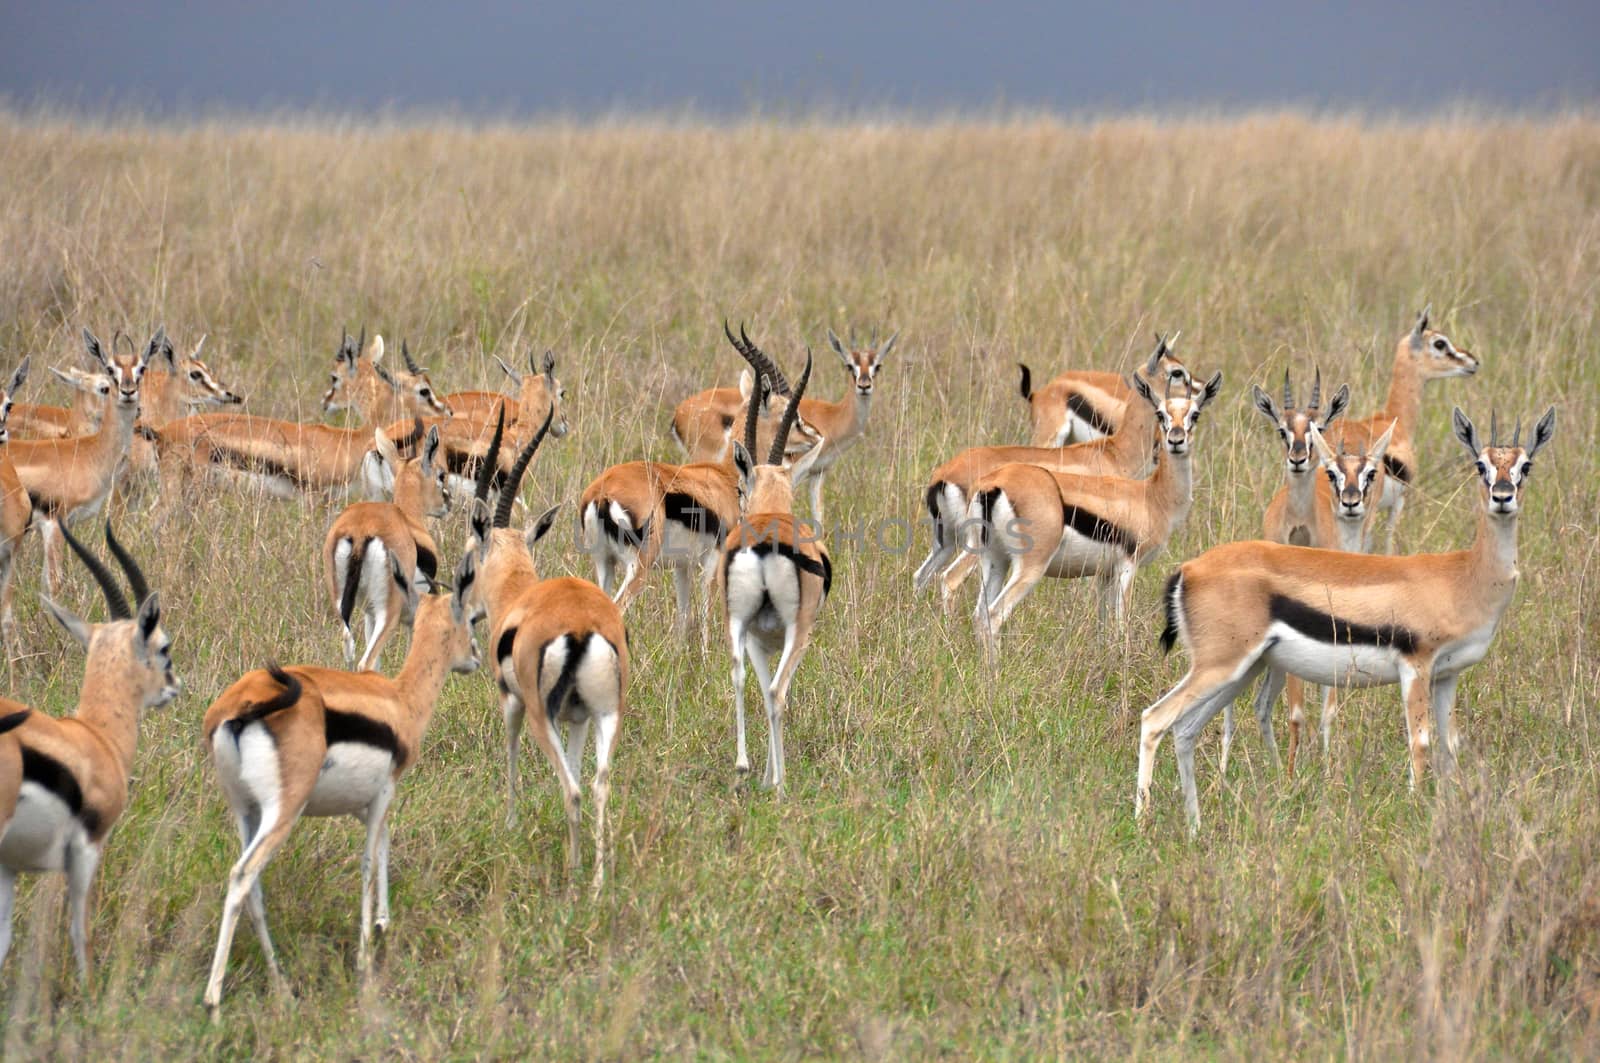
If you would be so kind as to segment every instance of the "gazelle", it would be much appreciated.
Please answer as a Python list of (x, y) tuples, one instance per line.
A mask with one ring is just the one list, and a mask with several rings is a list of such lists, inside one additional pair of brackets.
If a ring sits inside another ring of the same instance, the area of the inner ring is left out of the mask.
[(25, 358), (13, 373), (0, 399), (0, 632), (9, 651), (17, 650), (12, 580), (17, 553), (33, 518), (31, 500), (10, 458), (8, 421), (13, 407), (13, 398), (26, 379), (30, 364), (30, 358)]
[(97, 360), (113, 386), (107, 402), (110, 408), (94, 435), (44, 440), (14, 440), (7, 445), (7, 454), (30, 500), (34, 520), (38, 523), (44, 550), (43, 580), (47, 593), (53, 593), (61, 566), (60, 546), (56, 539), (56, 530), (99, 512), (111, 490), (118, 471), (129, 450), (140, 405), (142, 382), (149, 363), (165, 343), (164, 331), (158, 329), (141, 357), (107, 356), (94, 334), (85, 328), (82, 335), (88, 353)]
[(429, 590), (438, 576), (438, 549), (425, 524), (427, 518), (442, 518), (448, 513), (449, 499), (443, 466), (436, 463), (440, 437), (437, 427), (428, 430), (418, 457), (405, 461), (381, 429), (374, 433), (377, 454), (386, 477), (392, 480), (393, 502), (366, 501), (349, 505), (334, 521), (326, 535), (323, 550), (325, 581), (342, 626), (346, 664), (356, 660), (351, 620), (358, 604), (362, 606), (365, 646), (356, 669), (364, 671), (376, 667), (384, 647), (413, 599), (411, 589)]
[(1054, 473), (1037, 466), (1009, 464), (975, 482), (967, 520), (975, 526), (981, 580), (975, 620), (987, 657), (996, 660), (999, 629), (1011, 612), (1042, 578), (1097, 577), (1100, 615), (1113, 614), (1119, 626), (1123, 621), (1135, 571), (1159, 553), (1187, 516), (1193, 498), (1192, 439), (1200, 414), (1221, 389), (1222, 373), (1218, 372), (1195, 394), (1185, 388), (1158, 401), (1143, 377), (1134, 377), (1135, 392), (1154, 409), (1162, 437), (1155, 473), (1147, 480)]
[(501, 490), (518, 450), (548, 418), (548, 434), (556, 438), (564, 437), (570, 428), (565, 408), (566, 389), (555, 376), (556, 359), (553, 351), (547, 350), (537, 368), (530, 351), (528, 373), (519, 373), (495, 358), (517, 387), (515, 400), (494, 392), (467, 392), (451, 394), (448, 399), (461, 411), (454, 419), (440, 424), (443, 460), (449, 471), (451, 488), (463, 497), (471, 494), (492, 432), (494, 409), (487, 418), (481, 415), (482, 402), (492, 399), (496, 406), (505, 410), (505, 425), (509, 433), (500, 455), (500, 467), (493, 486)]
[(1387, 477), (1381, 507), (1388, 514), (1385, 553), (1394, 553), (1395, 536), (1406, 493), (1418, 469), (1414, 438), (1420, 414), (1423, 386), (1429, 380), (1475, 375), (1481, 365), (1477, 356), (1454, 345), (1447, 336), (1429, 327), (1431, 305), (1420, 312), (1414, 327), (1396, 343), (1390, 386), (1384, 408), (1367, 418), (1344, 422), (1343, 433), (1351, 447), (1372, 449), (1372, 441), (1393, 423), (1395, 430), (1385, 458)]
[[(1157, 424), (1153, 408), (1143, 401), (1132, 406), (1112, 433), (1084, 442), (1059, 446), (987, 446), (967, 449), (934, 470), (924, 496), (931, 520), (933, 544), (930, 553), (914, 575), (914, 591), (920, 592), (941, 570), (941, 602), (947, 612), (953, 604), (955, 592), (977, 564), (976, 554), (962, 548), (964, 539), (959, 530), (966, 518), (974, 482), (1010, 462), (1037, 465), (1054, 472), (1129, 478), (1143, 476), (1150, 467)], [(1172, 359), (1169, 341), (1157, 333), (1157, 347), (1144, 365), (1135, 369), (1151, 381), (1160, 379), (1163, 364)]]
[[(370, 973), (374, 898), (376, 892), (376, 927), (382, 932), (390, 922), (388, 887), (389, 829), (387, 813), (401, 775), (416, 762), (422, 741), (449, 673), (471, 673), (480, 663), (469, 612), (462, 600), (476, 578), (476, 559), (469, 555), (460, 560), (452, 593), (425, 595), (416, 606), (414, 633), (404, 665), (393, 680), (370, 670), (356, 673), (312, 666), (269, 667), (244, 674), (209, 706), (203, 720), (203, 737), (239, 832), (243, 852), (229, 873), (218, 940), (203, 999), (214, 1021), (219, 1016), (228, 956), (241, 907), (247, 909), (275, 987), (284, 986), (267, 925), (259, 876), (302, 816), (355, 816), (367, 830), (362, 853), (358, 965), (363, 975)], [(391, 574), (399, 582), (398, 560), (391, 558)]]
[[(543, 416), (539, 391), (556, 396), (556, 404), (565, 397), (564, 389), (554, 380), (555, 357), (553, 351), (547, 349), (544, 355), (542, 368), (531, 349), (528, 354), (528, 373), (520, 372), (496, 355), (492, 356), (519, 394), (508, 415), (508, 425), (517, 425), (523, 400), (530, 402), (530, 416), (536, 424)], [(486, 426), (492, 423), (500, 406), (506, 403), (508, 396), (496, 391), (473, 390), (451, 393), (446, 398), (454, 410), (457, 418), (479, 422)], [(566, 432), (564, 413), (560, 414), (558, 436)]]
[[(559, 507), (552, 507), (519, 533), (510, 528), (512, 509), (523, 474), (551, 424), (553, 410), (519, 453), (491, 516), (487, 508), (488, 489), (503, 438), (504, 420), (498, 420), (475, 487), (468, 552), (477, 556), (482, 576), (471, 588), (475, 616), (487, 614), (493, 663), (507, 735), (508, 826), (516, 823), (518, 758), (523, 722), (554, 770), (562, 790), (568, 830), (568, 872), (575, 877), (580, 866), (581, 780), (582, 755), (591, 723), (595, 724), (595, 774), (593, 779), (595, 860), (592, 888), (598, 891), (603, 884), (606, 860), (606, 810), (610, 787), (610, 767), (626, 702), (629, 672), (627, 636), (620, 610), (595, 583), (573, 578), (540, 579), (532, 558), (531, 548), (549, 529)], [(566, 727), (565, 753), (560, 744), (559, 727)]]
[(1448, 553), (1401, 556), (1358, 555), (1260, 542), (1239, 542), (1216, 547), (1183, 564), (1167, 584), (1164, 649), (1181, 639), (1192, 663), (1183, 680), (1142, 714), (1135, 816), (1147, 807), (1156, 751), (1163, 734), (1172, 730), (1191, 832), (1200, 826), (1193, 751), (1201, 730), (1260, 671), (1338, 687), (1400, 684), (1408, 735), (1410, 780), (1413, 789), (1426, 768), (1429, 751), (1438, 739), (1441, 773), (1449, 773), (1459, 744), (1450, 721), (1460, 673), (1483, 658), (1514, 592), (1518, 576), (1517, 519), (1535, 455), (1551, 440), (1556, 422), (1552, 406), (1539, 421), (1526, 448), (1522, 447), (1520, 426), (1507, 447), (1493, 431), (1485, 448), (1473, 424), (1458, 407), (1453, 416), (1455, 435), (1472, 455), (1483, 495), (1475, 540), (1468, 549)]
[[(1025, 363), (1017, 363), (1020, 370), (1020, 394), (1029, 403), (1033, 447), (1061, 447), (1073, 440), (1086, 441), (1112, 434), (1119, 426), (1133, 394), (1123, 373), (1087, 370), (1066, 371), (1036, 390), (1032, 386), (1032, 372)], [(1156, 370), (1144, 370), (1153, 382), (1159, 377), (1192, 390), (1196, 384), (1189, 371), (1171, 352), (1169, 343)]]
[[(162, 628), (159, 597), (150, 591), (138, 566), (117, 541), (108, 522), (106, 541), (123, 570), (138, 607), (135, 611), (106, 567), (64, 528), (61, 533), (101, 587), (110, 614), (105, 622), (90, 624), (45, 596), (40, 598), (57, 623), (87, 651), (85, 669), (76, 712), (67, 719), (32, 711), (0, 739), (20, 746), (20, 784), (14, 811), (0, 836), (0, 962), (9, 950), (17, 874), (24, 872), (59, 871), (66, 873), (69, 932), (80, 981), (88, 978), (87, 911), (90, 888), (108, 836), (126, 806), (142, 710), (168, 705), (182, 689), (170, 657), (171, 640)], [(10, 702), (0, 705), (0, 715), (10, 718), (22, 707)]]
[(382, 364), (385, 348), (383, 337), (375, 334), (363, 357), (364, 332), (354, 341), (347, 332), (343, 333), (330, 376), (330, 385), (322, 399), (324, 416), (343, 409), (353, 409), (363, 425), (380, 425), (415, 416), (448, 418), (452, 416), (452, 406), (438, 395), (426, 370), (411, 357), (407, 343), (403, 340), (401, 351), (405, 369), (391, 371)]
[(758, 677), (768, 723), (768, 752), (762, 785), (781, 792), (785, 773), (782, 722), (793, 677), (809, 643), (814, 625), (832, 585), (832, 564), (827, 551), (816, 538), (816, 527), (803, 533), (793, 514), (794, 481), (802, 478), (827, 445), (826, 437), (791, 466), (784, 467), (786, 442), (796, 420), (813, 364), (808, 350), (805, 367), (787, 402), (765, 461), (758, 465), (751, 452), (756, 442), (756, 410), (760, 379), (771, 361), (751, 343), (745, 355), (758, 376), (745, 420), (744, 442), (734, 445), (733, 459), (739, 475), (742, 518), (726, 537), (718, 570), (718, 584), (725, 605), (731, 653), (737, 740), (736, 771), (742, 780), (750, 771), (746, 740), (744, 694), (746, 658)]

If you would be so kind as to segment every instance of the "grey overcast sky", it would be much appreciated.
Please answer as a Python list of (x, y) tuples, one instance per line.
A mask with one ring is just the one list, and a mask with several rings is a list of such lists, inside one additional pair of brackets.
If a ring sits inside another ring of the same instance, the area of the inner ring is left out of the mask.
[(511, 116), (627, 110), (694, 110), (712, 115), (821, 109), (936, 112), (1004, 107), (1042, 107), (1068, 112), (1221, 105), (1430, 110), (1464, 101), (1500, 108), (1549, 108), (1600, 100), (1600, 0), (1493, 0), (1321, 3), (1266, 2), (920, 3), (901, 0), (721, 3), (714, 0), (373, 2), (330, 0), (145, 0), (0, 0), (0, 95), (22, 104), (41, 100), (98, 110), (131, 106), (164, 114), (313, 107), (339, 111), (425, 108)]

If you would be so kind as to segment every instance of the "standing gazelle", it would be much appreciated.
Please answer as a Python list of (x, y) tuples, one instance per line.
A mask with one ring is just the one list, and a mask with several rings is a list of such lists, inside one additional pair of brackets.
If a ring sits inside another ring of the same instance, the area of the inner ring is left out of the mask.
[[(604, 881), (606, 858), (606, 818), (612, 760), (626, 703), (629, 672), (627, 636), (619, 609), (595, 583), (575, 578), (540, 579), (532, 559), (531, 548), (549, 530), (558, 507), (552, 507), (519, 533), (510, 528), (512, 509), (523, 474), (552, 422), (551, 412), (518, 455), (491, 516), (487, 508), (488, 487), (504, 433), (504, 415), (498, 420), (476, 483), (468, 551), (479, 559), (481, 575), (473, 590), (474, 613), (487, 613), (494, 671), (506, 727), (508, 783), (508, 826), (516, 821), (519, 745), (524, 720), (562, 787), (568, 830), (568, 873), (575, 878), (580, 866), (581, 780), (582, 757), (591, 723), (595, 724), (594, 829), (596, 852), (592, 888), (598, 892)], [(564, 755), (558, 732), (567, 727)]]
[(1194, 766), (1195, 745), (1203, 726), (1264, 669), (1274, 680), (1258, 705), (1276, 700), (1276, 677), (1292, 673), (1309, 682), (1348, 687), (1400, 684), (1408, 736), (1411, 786), (1420, 780), (1437, 737), (1441, 774), (1450, 771), (1458, 743), (1450, 722), (1459, 674), (1484, 657), (1518, 581), (1517, 518), (1534, 457), (1554, 435), (1554, 407), (1540, 419), (1525, 450), (1519, 426), (1510, 446), (1502, 446), (1492, 430), (1488, 447), (1482, 445), (1473, 423), (1457, 408), (1454, 412), (1455, 434), (1472, 455), (1483, 493), (1476, 537), (1470, 548), (1449, 553), (1402, 556), (1367, 556), (1253, 541), (1218, 546), (1183, 564), (1167, 584), (1164, 649), (1181, 639), (1192, 663), (1183, 679), (1142, 714), (1135, 810), (1141, 816), (1148, 803), (1156, 750), (1164, 733), (1173, 732), (1190, 831), (1199, 829), (1199, 809)]
[(6, 649), (13, 652), (17, 649), (12, 579), (17, 552), (32, 520), (32, 504), (9, 455), (9, 422), (14, 396), (27, 377), (31, 359), (25, 358), (13, 374), (0, 397), (0, 629)]
[[(743, 517), (726, 538), (718, 572), (718, 582), (725, 604), (731, 650), (737, 738), (736, 770), (742, 779), (750, 771), (746, 740), (744, 695), (745, 661), (747, 657), (759, 681), (768, 721), (768, 753), (762, 784), (781, 792), (785, 774), (782, 722), (792, 678), (808, 645), (816, 618), (832, 586), (832, 566), (828, 553), (817, 539), (817, 527), (803, 533), (793, 514), (794, 481), (803, 477), (827, 444), (826, 437), (789, 468), (784, 467), (785, 444), (795, 421), (812, 368), (811, 353), (784, 411), (765, 462), (757, 465), (751, 453), (756, 441), (756, 409), (761, 377), (771, 361), (752, 344), (743, 353), (757, 374), (745, 423), (744, 442), (734, 444), (734, 463), (739, 472)], [(770, 662), (777, 655), (776, 669)]]
[(313, 666), (269, 667), (245, 673), (213, 702), (203, 718), (203, 737), (240, 835), (242, 852), (229, 874), (219, 935), (204, 999), (213, 1020), (218, 1019), (229, 951), (241, 908), (247, 908), (273, 982), (281, 989), (284, 983), (268, 930), (259, 876), (301, 816), (354, 816), (366, 826), (362, 855), (358, 965), (363, 975), (370, 973), (374, 896), (376, 892), (376, 927), (385, 931), (390, 919), (388, 888), (389, 831), (387, 814), (400, 777), (417, 759), (424, 736), (449, 673), (475, 672), (480, 662), (463, 596), (475, 580), (476, 559), (469, 554), (459, 562), (453, 593), (425, 595), (417, 606), (414, 632), (405, 663), (393, 680), (374, 672), (355, 673)]
[[(90, 888), (110, 831), (126, 807), (142, 710), (168, 705), (182, 689), (170, 659), (171, 640), (162, 629), (159, 598), (149, 590), (138, 566), (116, 539), (107, 523), (106, 542), (123, 570), (138, 607), (134, 609), (107, 568), (63, 527), (61, 534), (101, 587), (110, 614), (104, 623), (88, 623), (47, 597), (40, 597), (52, 616), (88, 653), (76, 712), (67, 719), (32, 711), (0, 740), (20, 745), (20, 779), (14, 812), (0, 834), (0, 962), (10, 948), (16, 877), (20, 872), (59, 871), (66, 873), (69, 933), (81, 982), (88, 978), (87, 911)], [(0, 727), (23, 707), (11, 702), (0, 702)], [(15, 776), (0, 780), (0, 791), (9, 791)]]
[[(1018, 363), (1020, 373), (1019, 392), (1029, 404), (1033, 447), (1061, 447), (1072, 441), (1089, 441), (1116, 432), (1134, 394), (1123, 375), (1115, 372), (1084, 370), (1066, 371), (1037, 389), (1033, 388), (1031, 371), (1026, 364)], [(1147, 369), (1146, 374), (1154, 381), (1159, 377), (1171, 383), (1193, 389), (1195, 382), (1188, 369), (1171, 352), (1169, 343), (1156, 369)]]

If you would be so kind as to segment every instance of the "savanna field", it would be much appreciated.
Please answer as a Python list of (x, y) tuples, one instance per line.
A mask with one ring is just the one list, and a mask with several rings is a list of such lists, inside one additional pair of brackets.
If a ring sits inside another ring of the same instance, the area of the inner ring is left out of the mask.
[[(888, 123), (367, 124), (318, 119), (183, 125), (91, 124), (8, 112), (0, 130), (0, 373), (33, 356), (24, 402), (67, 402), (45, 365), (81, 365), (80, 326), (144, 338), (161, 322), (259, 413), (315, 421), (342, 328), (404, 338), (444, 391), (504, 385), (494, 361), (554, 349), (572, 431), (543, 447), (523, 487), (531, 511), (566, 502), (557, 530), (534, 553), (543, 575), (593, 575), (573, 536), (577, 496), (610, 463), (679, 455), (667, 432), (672, 405), (702, 387), (733, 384), (743, 364), (720, 333), (738, 322), (793, 375), (808, 344), (819, 355), (810, 395), (839, 400), (849, 388), (824, 335), (902, 332), (879, 377), (867, 435), (826, 480), (834, 585), (790, 695), (785, 796), (736, 789), (727, 637), (675, 639), (666, 574), (628, 612), (634, 674), (613, 779), (614, 867), (600, 897), (567, 886), (560, 794), (547, 764), (525, 741), (521, 824), (505, 828), (504, 730), (488, 670), (452, 679), (393, 808), (392, 921), (368, 987), (355, 974), (361, 828), (352, 820), (303, 820), (263, 877), (269, 918), (293, 999), (274, 996), (253, 934), (238, 932), (220, 1026), (199, 1006), (237, 840), (200, 741), (201, 714), (230, 681), (266, 660), (341, 665), (339, 627), (321, 582), (321, 538), (342, 501), (283, 502), (213, 487), (156, 529), (148, 490), (110, 508), (161, 600), (185, 694), (144, 718), (128, 810), (111, 836), (94, 895), (90, 984), (74, 977), (56, 876), (25, 877), (0, 990), (4, 1057), (987, 1057), (1119, 1053), (1327, 1057), (1592, 1055), (1600, 1035), (1600, 688), (1595, 401), (1600, 397), (1600, 125), (1587, 116), (1521, 121), (1462, 116), (1404, 123), (1272, 114), (1238, 119)], [(1276, 771), (1246, 706), (1227, 777), (1218, 774), (1219, 719), (1200, 742), (1201, 833), (1188, 838), (1170, 743), (1162, 745), (1149, 817), (1132, 818), (1139, 713), (1184, 673), (1183, 655), (1160, 655), (1161, 586), (1178, 560), (1257, 531), (1282, 474), (1281, 445), (1248, 400), (1253, 381), (1277, 395), (1284, 368), (1350, 384), (1355, 417), (1382, 406), (1395, 342), (1430, 301), (1435, 325), (1483, 361), (1477, 377), (1428, 384), (1417, 439), (1421, 468), (1399, 528), (1406, 553), (1470, 543), (1480, 492), (1449, 426), (1452, 404), (1486, 424), (1559, 410), (1520, 518), (1521, 582), (1489, 656), (1461, 680), (1459, 772), (1408, 791), (1403, 714), (1394, 686), (1348, 694), (1327, 756), (1313, 740), (1295, 779)], [(1129, 369), (1172, 329), (1196, 377), (1225, 372), (1224, 389), (1197, 428), (1195, 508), (1167, 552), (1138, 574), (1127, 632), (1099, 623), (1090, 581), (1046, 581), (1007, 622), (1002, 671), (988, 672), (972, 630), (970, 582), (953, 616), (910, 588), (928, 543), (921, 498), (930, 469), (967, 446), (1028, 441), (1016, 362), (1043, 379), (1067, 368)], [(5, 693), (58, 716), (75, 707), (84, 656), (38, 606), (40, 546), (31, 536), (18, 565), (22, 655), (8, 661)], [(105, 607), (82, 567), (70, 559), (65, 604), (98, 620)], [(460, 509), (437, 534), (449, 571), (466, 535)], [(757, 771), (766, 759), (759, 711), (749, 732)]]

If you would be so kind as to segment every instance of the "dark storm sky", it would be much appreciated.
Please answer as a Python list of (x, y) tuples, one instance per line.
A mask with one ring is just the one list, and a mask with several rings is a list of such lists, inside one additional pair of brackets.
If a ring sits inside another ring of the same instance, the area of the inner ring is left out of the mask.
[(1600, 97), (1600, 2), (1592, 0), (1276, 4), (1226, 0), (1203, 3), (911, 3), (906, 0), (740, 4), (687, 0), (599, 3), (468, 0), (422, 4), (298, 0), (236, 1), (0, 0), (0, 95), (25, 104), (40, 99), (98, 110), (129, 105), (162, 113), (314, 106), (340, 111), (422, 107), (497, 114), (695, 109), (712, 115), (822, 108), (933, 111), (1037, 105), (1065, 111), (1206, 105), (1297, 105), (1425, 110), (1463, 101), (1521, 109), (1591, 102)]

